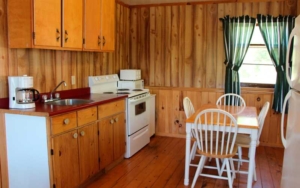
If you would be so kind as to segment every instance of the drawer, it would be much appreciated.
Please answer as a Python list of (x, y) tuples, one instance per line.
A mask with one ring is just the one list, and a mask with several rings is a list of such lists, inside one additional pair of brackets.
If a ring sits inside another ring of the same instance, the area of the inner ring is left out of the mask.
[(55, 134), (61, 133), (63, 132), (77, 127), (77, 117), (76, 112), (72, 112), (72, 113), (65, 114), (57, 116), (51, 118), (51, 128), (53, 136)]
[(106, 104), (100, 105), (98, 107), (98, 115), (99, 119), (105, 117), (113, 115), (117, 113), (124, 112), (125, 110), (125, 100), (118, 100), (120, 101), (111, 102)]
[(80, 126), (97, 120), (97, 107), (95, 107), (97, 106), (93, 107), (77, 111), (78, 122), (78, 126)]

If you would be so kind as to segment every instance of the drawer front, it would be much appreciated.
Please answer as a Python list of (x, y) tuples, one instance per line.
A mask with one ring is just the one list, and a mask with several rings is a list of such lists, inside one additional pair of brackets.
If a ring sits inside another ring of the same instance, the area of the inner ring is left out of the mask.
[(72, 112), (72, 113), (65, 114), (57, 116), (51, 118), (51, 128), (53, 136), (55, 134), (56, 134), (64, 132), (77, 127), (77, 117), (76, 112)]
[(97, 120), (97, 107), (95, 107), (97, 106), (93, 107), (77, 111), (78, 122), (78, 126), (80, 126)]
[(125, 110), (125, 100), (120, 100), (118, 101), (117, 101), (101, 105), (98, 106), (98, 116), (100, 120), (101, 118), (113, 115), (117, 113), (124, 112)]

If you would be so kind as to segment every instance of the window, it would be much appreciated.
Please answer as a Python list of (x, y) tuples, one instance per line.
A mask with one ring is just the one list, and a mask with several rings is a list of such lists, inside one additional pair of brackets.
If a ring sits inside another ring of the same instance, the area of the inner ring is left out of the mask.
[(274, 66), (270, 56), (268, 52), (258, 26), (256, 26), (246, 55), (244, 61), (239, 70), (239, 71), (241, 86), (244, 86), (273, 87), (276, 81), (276, 76), (277, 74)]

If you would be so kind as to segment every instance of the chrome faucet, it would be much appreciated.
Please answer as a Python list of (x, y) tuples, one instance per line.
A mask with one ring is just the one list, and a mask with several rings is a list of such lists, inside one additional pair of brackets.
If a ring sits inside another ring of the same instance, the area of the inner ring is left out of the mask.
[(64, 86), (68, 86), (67, 85), (65, 81), (61, 81), (50, 93), (50, 100), (53, 100), (53, 95), (54, 93), (60, 85), (64, 83)]

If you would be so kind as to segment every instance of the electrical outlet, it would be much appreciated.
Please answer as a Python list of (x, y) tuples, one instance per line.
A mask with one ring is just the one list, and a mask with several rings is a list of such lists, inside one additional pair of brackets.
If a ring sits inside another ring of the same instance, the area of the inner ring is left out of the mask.
[(75, 76), (71, 76), (71, 84), (74, 85), (76, 84), (76, 81)]

